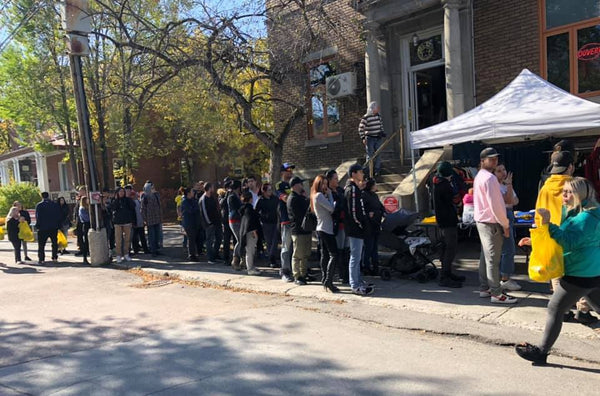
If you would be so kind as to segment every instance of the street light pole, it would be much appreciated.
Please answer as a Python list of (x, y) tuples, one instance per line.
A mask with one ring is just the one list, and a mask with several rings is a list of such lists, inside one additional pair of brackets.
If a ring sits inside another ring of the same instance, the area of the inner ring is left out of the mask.
[(85, 177), (88, 188), (88, 197), (93, 208), (94, 214), (90, 216), (92, 229), (88, 230), (88, 236), (90, 259), (91, 265), (101, 265), (109, 262), (107, 235), (104, 229), (100, 228), (100, 217), (99, 213), (100, 197), (93, 142), (89, 118), (89, 112), (85, 92), (81, 57), (89, 55), (88, 35), (91, 31), (88, 0), (65, 0), (62, 6), (62, 23), (67, 36), (67, 44), (76, 105), (80, 142), (82, 153)]

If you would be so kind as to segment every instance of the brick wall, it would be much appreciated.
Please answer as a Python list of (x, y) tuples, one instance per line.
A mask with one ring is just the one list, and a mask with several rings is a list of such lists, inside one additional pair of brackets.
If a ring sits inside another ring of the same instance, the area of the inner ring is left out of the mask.
[(477, 104), (481, 104), (492, 96), (518, 75), (523, 68), (527, 68), (534, 73), (540, 74), (540, 54), (538, 0), (474, 0), (474, 42)]
[[(297, 65), (294, 69), (286, 70), (286, 78), (283, 84), (271, 84), (274, 96), (293, 100), (297, 103), (306, 103), (306, 94), (308, 86), (308, 75), (302, 63), (297, 60), (303, 57), (298, 54), (289, 53), (290, 48), (297, 48), (306, 54), (312, 51), (319, 51), (328, 47), (337, 46), (338, 52), (327, 61), (334, 65), (337, 74), (348, 72), (357, 72), (358, 88), (356, 95), (338, 99), (342, 136), (342, 142), (332, 143), (309, 147), (305, 145), (309, 136), (308, 115), (297, 121), (287, 138), (284, 146), (283, 161), (295, 163), (299, 169), (335, 168), (344, 160), (364, 156), (364, 149), (358, 137), (357, 128), (359, 120), (366, 110), (366, 97), (364, 83), (364, 61), (365, 45), (360, 33), (362, 16), (355, 11), (346, 0), (336, 0), (325, 5), (327, 11), (345, 23), (338, 33), (324, 34), (311, 50), (290, 45), (290, 37), (277, 26), (271, 26), (269, 30), (269, 44), (276, 62), (283, 63), (284, 59)], [(275, 131), (281, 131), (286, 120), (290, 113), (290, 107), (278, 103), (274, 110)], [(290, 26), (298, 26), (297, 32), (303, 31), (302, 22), (298, 14), (288, 14), (283, 20), (286, 26), (284, 31), (289, 31)], [(305, 39), (298, 34), (291, 41), (297, 43)]]

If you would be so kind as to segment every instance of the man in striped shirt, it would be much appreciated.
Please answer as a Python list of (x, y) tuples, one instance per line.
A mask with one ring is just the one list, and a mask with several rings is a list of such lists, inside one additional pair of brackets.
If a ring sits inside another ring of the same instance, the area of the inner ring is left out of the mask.
[[(377, 102), (371, 102), (365, 115), (361, 119), (358, 129), (359, 135), (366, 149), (366, 161), (368, 161), (379, 148), (382, 140), (385, 136), (382, 119), (379, 113), (380, 109)], [(379, 156), (375, 159), (374, 168), (375, 175), (379, 174), (381, 163), (380, 157)]]

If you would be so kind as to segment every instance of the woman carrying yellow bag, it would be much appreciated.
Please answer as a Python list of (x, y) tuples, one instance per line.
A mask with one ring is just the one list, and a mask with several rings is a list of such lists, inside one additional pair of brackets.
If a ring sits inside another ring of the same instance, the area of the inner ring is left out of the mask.
[(537, 346), (526, 343), (517, 346), (516, 351), (519, 356), (536, 364), (545, 364), (549, 352), (559, 335), (561, 330), (565, 312), (582, 297), (586, 297), (588, 302), (596, 312), (600, 312), (600, 207), (595, 197), (596, 193), (592, 184), (584, 178), (577, 177), (564, 184), (563, 191), (563, 202), (568, 212), (560, 227), (550, 223), (550, 211), (541, 208), (537, 210), (541, 218), (541, 227), (548, 227), (549, 235), (564, 249), (564, 276), (555, 287), (554, 292), (548, 306), (547, 320), (543, 338), (541, 344)]

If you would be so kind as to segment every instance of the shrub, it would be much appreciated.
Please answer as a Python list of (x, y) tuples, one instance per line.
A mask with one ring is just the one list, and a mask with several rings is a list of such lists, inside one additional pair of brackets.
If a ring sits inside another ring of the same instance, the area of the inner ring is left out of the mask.
[(0, 187), (0, 217), (5, 218), (14, 201), (20, 201), (25, 209), (34, 209), (36, 204), (41, 201), (40, 191), (38, 187), (31, 183), (11, 183)]

